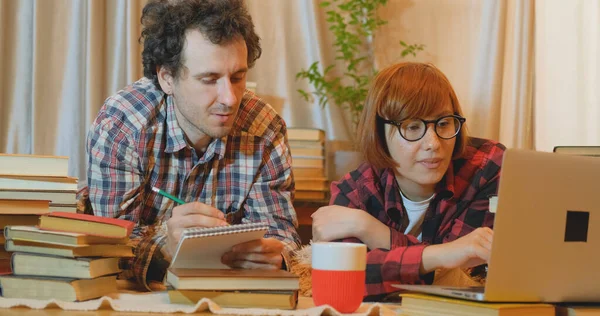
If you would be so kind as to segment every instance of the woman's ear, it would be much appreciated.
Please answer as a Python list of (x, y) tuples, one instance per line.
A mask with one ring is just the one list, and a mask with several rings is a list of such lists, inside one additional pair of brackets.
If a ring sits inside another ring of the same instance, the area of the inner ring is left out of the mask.
[(174, 78), (171, 73), (171, 71), (167, 70), (165, 67), (157, 66), (157, 75), (159, 83), (161, 88), (166, 94), (171, 95), (173, 91), (174, 79)]

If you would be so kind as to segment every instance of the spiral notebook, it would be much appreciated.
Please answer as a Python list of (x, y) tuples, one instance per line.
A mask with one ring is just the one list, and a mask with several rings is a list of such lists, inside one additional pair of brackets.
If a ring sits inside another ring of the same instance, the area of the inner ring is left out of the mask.
[(175, 253), (171, 262), (170, 268), (216, 269), (229, 269), (229, 267), (221, 262), (222, 255), (230, 250), (234, 246), (240, 243), (263, 238), (268, 228), (268, 224), (264, 223), (248, 223), (246, 224), (237, 224), (233, 225), (207, 228), (189, 228), (184, 230)]

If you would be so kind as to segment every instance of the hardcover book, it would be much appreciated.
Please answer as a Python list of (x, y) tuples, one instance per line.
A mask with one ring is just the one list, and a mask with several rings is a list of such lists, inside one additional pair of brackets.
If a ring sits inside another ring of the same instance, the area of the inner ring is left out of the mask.
[(45, 230), (61, 231), (81, 233), (89, 235), (116, 238), (125, 238), (130, 236), (134, 227), (134, 223), (130, 221), (120, 219), (101, 217), (92, 215), (84, 214), (60, 212), (53, 212), (48, 214), (41, 216), (39, 225), (40, 229)]

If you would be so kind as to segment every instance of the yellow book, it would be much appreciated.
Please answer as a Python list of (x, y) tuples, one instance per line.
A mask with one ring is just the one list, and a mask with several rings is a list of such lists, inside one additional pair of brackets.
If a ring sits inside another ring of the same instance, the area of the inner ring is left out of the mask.
[(0, 214), (0, 228), (4, 229), (7, 226), (11, 226), (24, 225), (33, 226), (39, 224), (39, 215), (35, 214)]
[(295, 190), (318, 191), (329, 191), (329, 181), (325, 178), (295, 178)]
[(168, 293), (171, 304), (183, 304), (194, 305), (199, 301), (204, 298), (210, 299), (221, 307), (230, 308), (259, 308), (282, 309), (296, 309), (298, 298), (298, 290), (288, 291), (222, 291), (188, 290), (169, 290)]
[(402, 296), (402, 315), (410, 315), (419, 316), (423, 315), (472, 316), (516, 316), (520, 315), (537, 316), (555, 316), (555, 309), (553, 305), (540, 303), (493, 303), (477, 302), (431, 295), (411, 293), (405, 293), (400, 295)]
[(101, 297), (108, 294), (117, 292), (117, 287), (116, 276), (109, 276), (90, 279), (76, 279), (62, 278), (23, 276), (16, 276), (9, 275), (5, 276), (0, 276), (0, 281), (2, 285), (2, 296), (6, 298), (33, 299), (44, 300), (55, 299), (61, 301), (82, 301)]
[(318, 157), (299, 156), (301, 157), (292, 157), (292, 168), (319, 168), (324, 169), (324, 160), (325, 159)]
[(321, 160), (324, 156), (324, 152), (323, 148), (307, 148), (297, 147), (293, 147), (292, 146), (291, 151), (292, 158), (301, 157), (310, 157), (321, 158)]
[(284, 270), (239, 269), (194, 269), (168, 268), (166, 281), (176, 289), (181, 290), (292, 290), (299, 290), (299, 279), (296, 275)]
[(311, 168), (302, 168), (294, 167), (292, 170), (293, 173), (295, 178), (321, 178), (325, 177), (325, 172), (324, 167), (320, 166), (319, 167)]
[(131, 245), (107, 244), (85, 245), (71, 246), (51, 244), (27, 241), (23, 240), (6, 240), (5, 245), (5, 249), (9, 252), (22, 252), (31, 253), (73, 258), (82, 257), (133, 257), (133, 249)]
[(288, 128), (287, 131), (288, 140), (295, 141), (319, 141), (321, 142), (325, 140), (325, 133), (322, 129), (308, 128)]
[(294, 199), (297, 200), (301, 200), (320, 201), (325, 200), (327, 197), (327, 192), (323, 191), (310, 191), (298, 190), (296, 191), (295, 192)]
[(50, 200), (32, 200), (4, 199), (0, 199), (0, 214), (21, 214), (37, 215), (49, 213), (49, 208)]
[[(115, 238), (90, 235), (82, 233), (74, 233), (62, 231), (56, 231), (42, 230), (35, 226), (8, 226), (4, 228), (4, 235), (7, 239), (18, 240), (48, 244), (53, 244), (63, 246), (83, 246), (95, 244), (124, 244), (128, 243), (129, 239), (128, 237), (120, 238)], [(32, 225), (36, 225), (39, 220), (39, 215), (35, 220), (35, 221)]]

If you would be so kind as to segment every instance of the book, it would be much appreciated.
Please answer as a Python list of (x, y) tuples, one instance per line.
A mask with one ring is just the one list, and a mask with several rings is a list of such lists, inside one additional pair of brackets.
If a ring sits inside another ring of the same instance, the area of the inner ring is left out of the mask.
[(32, 277), (28, 276), (24, 277), (14, 276), (6, 275), (8, 276), (0, 276), (0, 282), (2, 285), (2, 296), (6, 298), (19, 298), (45, 300), (54, 299), (60, 301), (82, 301), (101, 297), (111, 293), (118, 292), (117, 287), (116, 276), (109, 276), (92, 279), (73, 279), (42, 277)]
[(299, 290), (299, 277), (285, 270), (242, 269), (185, 269), (169, 268), (167, 271), (167, 282), (172, 285), (175, 289), (182, 290), (293, 290)]
[(111, 244), (82, 245), (74, 246), (70, 246), (51, 244), (21, 240), (12, 240), (8, 239), (5, 243), (5, 250), (9, 252), (20, 252), (41, 254), (45, 254), (55, 256), (74, 258), (81, 257), (133, 257), (133, 250), (132, 246), (125, 245)]
[(301, 148), (315, 149), (319, 149), (324, 152), (325, 147), (323, 142), (322, 141), (314, 140), (288, 140), (289, 147), (292, 149)]
[(555, 316), (555, 310), (554, 305), (538, 303), (495, 303), (477, 302), (424, 294), (410, 293), (402, 293), (402, 306), (401, 310), (403, 315), (445, 315), (452, 316), (456, 315), (475, 316), (508, 316), (517, 315), (540, 316)]
[(0, 153), (0, 175), (33, 176), (66, 177), (68, 177), (68, 157), (62, 156), (27, 155), (21, 154), (8, 154)]
[(221, 291), (199, 290), (168, 290), (169, 299), (171, 304), (183, 304), (194, 305), (199, 301), (204, 298), (210, 299), (221, 307), (228, 308), (255, 308), (278, 309), (287, 309), (289, 310), (296, 309), (298, 300), (298, 291), (244, 291)]
[(47, 177), (25, 176), (16, 176), (0, 175), (0, 189), (27, 190), (67, 190), (74, 191), (78, 189), (78, 178), (72, 177)]
[(23, 225), (27, 225), (31, 226), (33, 225), (37, 225), (39, 221), (39, 215), (33, 214), (0, 214), (0, 228), (5, 229), (5, 227), (10, 226)]
[(206, 228), (192, 228), (184, 229), (181, 236), (170, 266), (171, 268), (216, 269), (229, 269), (229, 267), (221, 262), (221, 257), (234, 246), (241, 243), (263, 238), (268, 228), (268, 224), (264, 223), (248, 223)]
[(324, 159), (325, 158), (321, 157), (320, 157), (298, 156), (300, 157), (292, 157), (292, 167), (295, 168), (319, 168), (324, 169)]
[(4, 235), (7, 239), (18, 240), (68, 246), (76, 246), (100, 244), (125, 244), (129, 241), (129, 237), (119, 238), (114, 238), (99, 236), (89, 235), (81, 233), (76, 233), (57, 231), (42, 230), (34, 226), (8, 226), (4, 228)]
[(293, 173), (295, 178), (318, 178), (325, 177), (325, 172), (324, 167), (308, 168), (300, 168), (294, 167), (292, 170)]
[(49, 208), (50, 201), (46, 200), (24, 200), (0, 199), (0, 214), (21, 214), (38, 215), (42, 214), (49, 213)]
[(295, 141), (299, 140), (308, 141), (318, 141), (323, 142), (325, 139), (325, 133), (322, 129), (308, 128), (288, 128), (287, 131), (288, 140), (295, 140)]
[(83, 233), (88, 235), (117, 238), (125, 238), (130, 236), (134, 227), (134, 223), (130, 221), (120, 219), (103, 217), (85, 214), (81, 214), (61, 212), (54, 212), (40, 216), (39, 228), (43, 230), (64, 231), (68, 232)]
[(294, 195), (294, 199), (299, 200), (310, 200), (314, 201), (316, 200), (320, 201), (325, 200), (327, 196), (327, 192), (323, 191), (309, 191), (297, 190)]
[(329, 191), (329, 183), (326, 178), (320, 177), (322, 178), (295, 178), (295, 186), (296, 190), (319, 191)]
[(77, 192), (76, 190), (24, 190), (4, 189), (0, 189), (0, 199), (19, 200), (45, 200), (50, 201), (51, 204), (76, 204), (77, 200), (76, 196)]
[(69, 258), (38, 254), (16, 252), (12, 254), (11, 265), (14, 275), (42, 276), (86, 279), (90, 279), (106, 275), (116, 274), (120, 272), (119, 265), (120, 258), (90, 258), (86, 257), (80, 258)]
[(554, 146), (553, 152), (557, 153), (574, 155), (591, 156), (596, 157), (600, 157), (600, 146)]
[(600, 315), (600, 303), (591, 303), (583, 304), (581, 303), (577, 305), (564, 305), (562, 304), (556, 307), (556, 316), (596, 316)]
[(49, 211), (52, 212), (60, 212), (73, 213), (77, 213), (77, 204), (58, 204), (50, 203)]
[(293, 147), (295, 148), (291, 148), (291, 154), (292, 158), (311, 157), (320, 158), (324, 158), (324, 153), (322, 148), (313, 148)]

